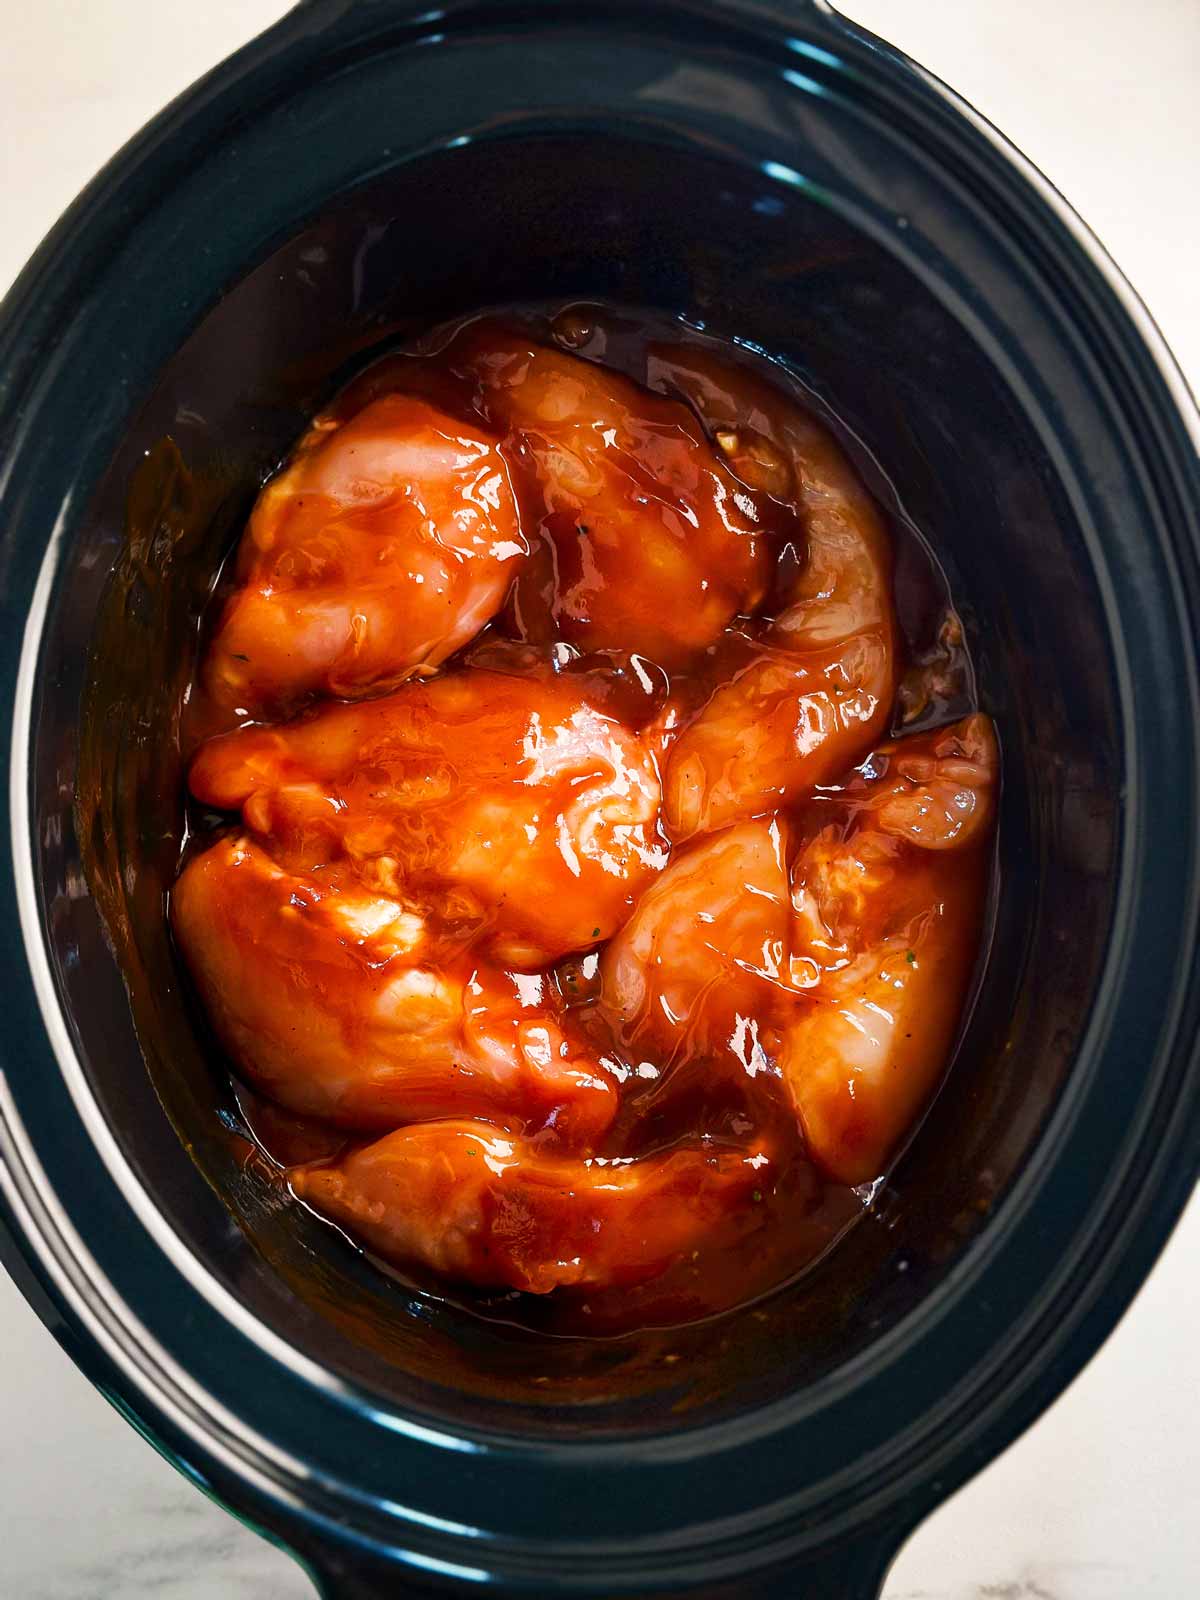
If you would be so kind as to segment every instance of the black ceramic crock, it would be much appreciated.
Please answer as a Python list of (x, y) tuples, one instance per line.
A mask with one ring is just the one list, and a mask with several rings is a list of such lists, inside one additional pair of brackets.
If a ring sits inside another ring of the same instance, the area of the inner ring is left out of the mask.
[[(875, 1596), (898, 1544), (928, 1511), (1031, 1421), (1097, 1348), (1150, 1268), (1196, 1176), (1200, 478), (1192, 404), (1150, 320), (1075, 216), (991, 128), (911, 62), (818, 4), (693, 0), (552, 4), (317, 0), (301, 6), (168, 108), (105, 169), (55, 229), (9, 295), (0, 328), (0, 647), (10, 848), (0, 866), (5, 1002), (0, 1147), (6, 1263), (72, 1356), (144, 1435), (207, 1491), (298, 1555), (331, 1597), (496, 1591), (535, 1595)], [(287, 1202), (246, 1145), (224, 1074), (189, 1003), (162, 918), (182, 817), (173, 714), (206, 584), (259, 482), (346, 372), (408, 331), (481, 305), (558, 298), (606, 298), (674, 312), (762, 347), (826, 400), (880, 488), (933, 539), (959, 597), (1005, 754), (1002, 865), (991, 957), (948, 1084), (871, 1212), (826, 1262), (769, 1301), (700, 1327), (619, 1341), (556, 1340), (475, 1319), (378, 1276), (339, 1236)]]

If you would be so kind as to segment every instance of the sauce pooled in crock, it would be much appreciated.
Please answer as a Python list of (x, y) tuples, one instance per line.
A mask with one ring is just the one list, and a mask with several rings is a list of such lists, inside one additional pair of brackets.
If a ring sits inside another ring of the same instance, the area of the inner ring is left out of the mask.
[(770, 364), (669, 323), (574, 306), (556, 315), (469, 319), (369, 368), (321, 415), (259, 496), (216, 609), (189, 713), (192, 795), (208, 824), (192, 838), (172, 900), (173, 927), (215, 1031), (246, 1085), (247, 1115), (298, 1197), (387, 1263), (446, 1284), (541, 1295), (597, 1330), (702, 1315), (756, 1295), (815, 1258), (860, 1211), (935, 1088), (951, 1050), (979, 945), (999, 768), (991, 722), (974, 708), (962, 634), (936, 571), (910, 532), (898, 538), (831, 434)]

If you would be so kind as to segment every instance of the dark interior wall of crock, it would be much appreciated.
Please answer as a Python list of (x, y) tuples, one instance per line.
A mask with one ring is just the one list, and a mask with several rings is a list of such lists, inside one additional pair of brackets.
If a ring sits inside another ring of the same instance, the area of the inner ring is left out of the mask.
[[(1106, 943), (1117, 824), (1119, 749), (1108, 662), (1087, 560), (1046, 451), (1010, 391), (960, 325), (896, 259), (843, 222), (814, 194), (675, 149), (583, 139), (480, 143), (412, 163), (344, 198), (225, 292), (147, 397), (78, 530), (43, 655), (35, 779), (41, 876), (58, 975), (87, 1070), (118, 1140), (170, 1221), (265, 1320), (316, 1355), (382, 1389), (435, 1412), (513, 1402), (536, 1405), (550, 1428), (563, 1397), (592, 1400), (597, 1425), (659, 1426), (665, 1408), (689, 1397), (696, 1415), (777, 1390), (854, 1352), (901, 1316), (959, 1256), (1033, 1145), (1081, 1034)], [(478, 1324), (453, 1308), (407, 1317), (416, 1302), (283, 1196), (241, 1139), (221, 1060), (194, 1009), (167, 936), (164, 911), (182, 824), (182, 770), (174, 742), (179, 695), (194, 662), (196, 620), (211, 579), (259, 484), (337, 383), (378, 348), (441, 318), (481, 305), (556, 297), (604, 297), (682, 312), (790, 362), (840, 419), (885, 500), (899, 484), (905, 511), (933, 542), (960, 601), (1006, 756), (1001, 875), (992, 955), (956, 1071), (873, 1212), (828, 1261), (753, 1316), (601, 1349)], [(621, 1398), (651, 1389), (657, 1406), (625, 1411)]]

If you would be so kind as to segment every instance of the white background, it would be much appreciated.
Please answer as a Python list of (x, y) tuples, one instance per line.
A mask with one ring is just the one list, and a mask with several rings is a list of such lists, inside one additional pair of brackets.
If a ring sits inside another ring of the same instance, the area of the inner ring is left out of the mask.
[[(1200, 1591), (1200, 1519), (1197, 1500), (1200, 1211), (1196, 1201), (1119, 1331), (1072, 1388), (1030, 1432), (918, 1530), (892, 1569), (885, 1600), (1184, 1600)], [(1162, 325), (1195, 389), (1200, 385), (1200, 0), (854, 0), (844, 8), (953, 84), (1014, 139), (1062, 189), (1103, 239)], [(0, 1596), (23, 1600), (297, 1600), (312, 1593), (299, 1569), (211, 1505), (148, 1448), (71, 1366), (9, 1283), (0, 1274)], [(169, 98), (286, 9), (271, 0), (0, 0), (0, 289), (6, 286), (58, 214), (102, 162)]]

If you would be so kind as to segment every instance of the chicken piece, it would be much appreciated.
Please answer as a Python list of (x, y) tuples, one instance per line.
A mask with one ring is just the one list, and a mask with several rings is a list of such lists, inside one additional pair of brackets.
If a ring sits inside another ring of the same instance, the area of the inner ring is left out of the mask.
[(255, 712), (287, 710), (314, 693), (352, 698), (394, 684), (415, 668), (435, 666), (475, 635), (500, 610), (515, 572), (528, 551), (505, 461), (494, 438), (477, 422), (462, 423), (420, 399), (392, 393), (375, 401), (345, 423), (318, 418), (288, 465), (260, 494), (237, 555), (238, 587), (225, 606), (205, 664), (204, 683), (217, 705)]
[(656, 1276), (701, 1243), (714, 1224), (745, 1203), (771, 1175), (767, 1157), (702, 1143), (635, 1160), (563, 1159), (478, 1121), (455, 1121), (402, 1129), (334, 1163), (302, 1166), (288, 1172), (293, 1191), (322, 1215), (339, 1224), (377, 1254), (401, 1266), (421, 1265), (447, 1278), (486, 1288), (516, 1289), (541, 1294), (566, 1286), (591, 1289), (630, 1287)]
[(404, 685), (390, 696), (358, 705), (330, 707), (284, 727), (246, 729), (207, 743), (191, 768), (190, 783), (198, 799), (222, 809), (242, 807), (247, 825), (290, 867), (304, 871), (334, 859), (351, 864), (363, 881), (422, 904), (431, 916), (473, 927), (497, 961), (533, 969), (608, 938), (630, 913), (638, 895), (666, 859), (658, 832), (659, 784), (652, 752), (621, 723), (589, 702), (580, 681), (548, 672), (521, 677), (479, 668)]
[(937, 1083), (955, 1035), (976, 954), (999, 756), (989, 720), (977, 714), (954, 727), (895, 741), (874, 754), (845, 792), (849, 820), (823, 828), (793, 861), (793, 963), (810, 966), (813, 988), (798, 1003), (784, 1040), (781, 1067), (811, 1154), (836, 1181), (859, 1185), (880, 1175)]
[[(873, 814), (873, 825), (882, 832), (928, 850), (955, 850), (982, 842), (991, 828), (994, 811), (994, 791), (999, 771), (999, 753), (993, 725), (986, 715), (974, 714), (953, 725), (918, 737), (899, 738), (880, 748), (869, 763), (876, 777), (868, 782), (866, 802)], [(847, 795), (855, 798), (854, 786), (847, 786)]]
[(681, 839), (792, 803), (860, 757), (886, 729), (895, 693), (895, 625), (890, 590), (889, 538), (873, 501), (828, 431), (773, 387), (745, 371), (698, 352), (663, 346), (657, 347), (650, 366), (655, 385), (683, 394), (708, 424), (733, 469), (747, 485), (796, 510), (803, 532), (799, 563), (786, 586), (783, 609), (765, 634), (761, 656), (718, 689), (677, 737), (664, 776), (664, 811), (671, 837)]
[(793, 803), (816, 785), (831, 783), (885, 730), (894, 691), (892, 648), (879, 632), (859, 633), (830, 649), (795, 654), (769, 647), (714, 693), (697, 716), (678, 734), (668, 758), (664, 786), (664, 811), (672, 837), (683, 840)]
[(763, 1034), (766, 1018), (776, 1003), (775, 988), (788, 984), (787, 947), (790, 911), (785, 835), (777, 821), (757, 820), (724, 831), (674, 860), (641, 899), (632, 918), (610, 943), (602, 958), (602, 1006), (610, 1022), (632, 1051), (648, 1053), (664, 1070), (684, 1059), (708, 1060), (729, 1053), (750, 1077), (774, 1069)]
[(616, 1108), (614, 1083), (568, 1032), (547, 980), (486, 970), (461, 957), (448, 959), (420, 915), (404, 903), (349, 883), (285, 871), (247, 837), (228, 836), (188, 863), (172, 894), (172, 926), (215, 1030), (228, 1053), (258, 1090), (291, 1110), (359, 1130), (385, 1130), (404, 1122), (466, 1113), (495, 1116), (517, 1127), (554, 1127), (564, 1136), (587, 1144), (610, 1124)]
[(650, 392), (609, 369), (533, 342), (525, 335), (484, 324), (453, 359), (479, 383), (480, 401), (495, 427), (512, 429), (522, 440), (545, 540), (516, 586), (516, 617), (529, 638), (561, 637), (587, 651), (614, 649), (639, 653), (667, 669), (682, 667), (713, 643), (736, 614), (753, 610), (764, 596), (771, 562), (765, 536), (787, 516), (734, 478), (688, 407)]

